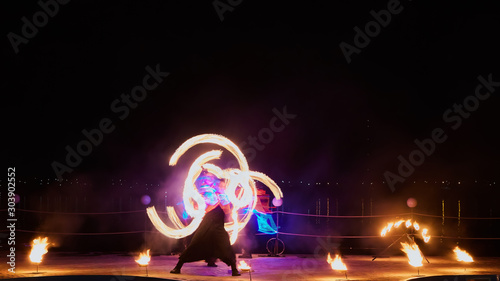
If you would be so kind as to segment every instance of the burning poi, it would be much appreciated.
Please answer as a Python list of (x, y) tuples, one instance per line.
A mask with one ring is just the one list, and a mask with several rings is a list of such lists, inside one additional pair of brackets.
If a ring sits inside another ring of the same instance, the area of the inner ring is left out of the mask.
[[(226, 181), (226, 188), (224, 192), (232, 206), (231, 212), (232, 222), (225, 222), (225, 229), (229, 232), (231, 244), (234, 244), (240, 231), (244, 228), (250, 219), (257, 202), (257, 191), (254, 180), (260, 181), (270, 189), (276, 199), (281, 199), (283, 196), (282, 191), (276, 183), (266, 175), (262, 173), (249, 170), (248, 163), (244, 155), (238, 147), (231, 141), (223, 136), (212, 134), (203, 134), (191, 138), (184, 142), (174, 153), (169, 162), (170, 166), (174, 166), (182, 155), (189, 149), (198, 144), (207, 143), (219, 145), (229, 151), (237, 160), (239, 165), (239, 169), (234, 168), (222, 169), (208, 161), (219, 159), (222, 153), (222, 150), (211, 150), (199, 156), (192, 164), (189, 170), (184, 184), (183, 195), (183, 204), (188, 215), (193, 218), (187, 226), (183, 224), (172, 206), (167, 206), (167, 213), (170, 220), (173, 224), (174, 228), (167, 226), (159, 217), (154, 206), (147, 208), (147, 213), (155, 228), (161, 233), (168, 237), (179, 239), (190, 235), (198, 228), (205, 214), (206, 203), (202, 195), (198, 190), (195, 183), (204, 169), (219, 178)], [(250, 210), (239, 219), (238, 212), (246, 207)]]

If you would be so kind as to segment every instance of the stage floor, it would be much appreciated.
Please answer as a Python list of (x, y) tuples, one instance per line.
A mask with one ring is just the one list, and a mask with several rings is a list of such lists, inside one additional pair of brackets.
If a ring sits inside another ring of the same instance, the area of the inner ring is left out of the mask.
[[(326, 261), (326, 257), (317, 258), (311, 255), (285, 255), (285, 257), (265, 257), (254, 255), (252, 259), (237, 259), (246, 261), (252, 266), (251, 279), (248, 272), (243, 272), (240, 277), (232, 277), (229, 272), (229, 267), (218, 260), (216, 268), (209, 267), (203, 262), (188, 263), (182, 269), (182, 274), (170, 274), (169, 272), (177, 262), (177, 256), (153, 256), (147, 270), (148, 276), (173, 280), (256, 280), (345, 280), (345, 273), (333, 271)], [(146, 268), (138, 266), (134, 261), (135, 257), (127, 255), (96, 255), (82, 255), (68, 253), (62, 254), (49, 253), (44, 258), (43, 262), (38, 269), (39, 273), (35, 273), (37, 266), (26, 261), (26, 255), (18, 253), (16, 263), (16, 274), (12, 274), (7, 271), (8, 266), (5, 262), (0, 265), (1, 271), (0, 278), (38, 277), (47, 276), (76, 275), (109, 275), (109, 281), (125, 281), (134, 280), (133, 276), (146, 276)], [(343, 256), (344, 262), (348, 267), (347, 276), (349, 280), (406, 280), (417, 276), (417, 269), (408, 264), (406, 257), (402, 256), (379, 258), (372, 262), (372, 256), (352, 256)], [(464, 268), (464, 264), (453, 260), (453, 257), (438, 257), (432, 256), (428, 258), (430, 263), (425, 262), (419, 271), (420, 276), (445, 275), (495, 275), (500, 274), (500, 257), (475, 258), (475, 262)]]

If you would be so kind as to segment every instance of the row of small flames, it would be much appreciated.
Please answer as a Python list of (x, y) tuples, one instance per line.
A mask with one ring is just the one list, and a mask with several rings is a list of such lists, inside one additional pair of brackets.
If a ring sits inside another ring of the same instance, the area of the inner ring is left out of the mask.
[[(417, 244), (413, 243), (414, 244), (401, 243), (403, 248), (401, 250), (406, 253), (409, 260), (409, 264), (415, 267), (421, 267), (423, 264), (423, 258)], [(332, 259), (330, 253), (328, 253), (327, 261), (331, 266), (333, 270), (340, 271), (347, 271), (347, 267), (345, 263), (344, 263), (339, 255), (336, 255), (335, 259)], [(456, 246), (454, 250), (453, 250), (456, 256), (457, 261), (469, 263), (474, 261), (471, 255), (465, 251)]]
[[(42, 262), (43, 255), (47, 253), (50, 244), (48, 241), (48, 237), (42, 238), (40, 237), (33, 240), (32, 245), (32, 249), (29, 257), (31, 262), (38, 264)], [(410, 244), (403, 242), (401, 250), (406, 253), (409, 261), (409, 264), (415, 267), (419, 267), (423, 266), (423, 258), (420, 250), (417, 244), (414, 243)], [(347, 272), (347, 266), (343, 262), (340, 256), (336, 255), (335, 259), (332, 259), (330, 253), (328, 253), (327, 261), (331, 266), (333, 270)], [(469, 263), (474, 261), (468, 252), (461, 250), (458, 246), (453, 250), (458, 261)], [(139, 257), (135, 261), (141, 266), (147, 266), (151, 260), (150, 249), (149, 249), (144, 252), (140, 253)], [(250, 266), (244, 261), (240, 261), (238, 268), (241, 270), (250, 270)]]
[[(48, 252), (48, 248), (50, 244), (47, 237), (42, 238), (40, 237), (32, 240), (32, 248), (29, 257), (31, 262), (37, 264), (37, 265), (41, 263), (44, 255)], [(149, 249), (144, 252), (140, 253), (138, 259), (134, 260), (141, 266), (147, 266), (151, 260), (150, 249)], [(250, 266), (244, 261), (240, 261), (239, 269), (244, 271), (246, 270), (250, 270)]]

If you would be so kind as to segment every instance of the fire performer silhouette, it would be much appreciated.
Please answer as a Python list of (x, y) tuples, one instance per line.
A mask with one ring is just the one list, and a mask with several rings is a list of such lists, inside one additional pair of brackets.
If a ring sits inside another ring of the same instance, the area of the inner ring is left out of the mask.
[(231, 208), (229, 200), (224, 192), (225, 182), (218, 179), (213, 175), (204, 171), (197, 180), (200, 186), (198, 188), (199, 192), (203, 197), (207, 206), (203, 219), (193, 236), (190, 243), (180, 256), (177, 265), (169, 272), (175, 274), (179, 274), (184, 263), (203, 260), (212, 261), (217, 258), (231, 267), (233, 276), (240, 276), (236, 266), (236, 258), (235, 253), (231, 245), (229, 235), (224, 227), (225, 215), (231, 213)]

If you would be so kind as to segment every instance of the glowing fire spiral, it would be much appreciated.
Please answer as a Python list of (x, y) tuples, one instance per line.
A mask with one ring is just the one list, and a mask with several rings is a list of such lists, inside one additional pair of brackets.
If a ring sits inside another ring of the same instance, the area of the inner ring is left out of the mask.
[[(183, 195), (183, 201), (187, 214), (194, 219), (186, 226), (182, 222), (172, 206), (167, 206), (167, 214), (175, 228), (168, 227), (159, 217), (154, 207), (147, 208), (147, 213), (151, 221), (158, 231), (168, 237), (177, 239), (185, 237), (191, 234), (197, 229), (205, 214), (206, 204), (203, 197), (198, 191), (196, 187), (195, 182), (203, 170), (210, 172), (219, 178), (226, 180), (227, 184), (226, 193), (228, 200), (233, 204), (231, 216), (234, 222), (225, 222), (225, 228), (230, 236), (231, 244), (234, 244), (240, 231), (244, 228), (250, 219), (256, 204), (257, 191), (254, 180), (260, 181), (270, 189), (273, 194), (277, 199), (281, 199), (283, 195), (281, 190), (275, 182), (265, 174), (249, 170), (249, 168), (246, 158), (239, 148), (231, 141), (223, 136), (212, 134), (203, 134), (191, 138), (186, 141), (175, 151), (170, 160), (170, 166), (176, 165), (179, 158), (189, 149), (198, 144), (207, 143), (219, 145), (233, 154), (237, 160), (240, 169), (222, 169), (215, 165), (207, 162), (212, 160), (219, 159), (222, 153), (222, 150), (213, 150), (205, 153), (200, 156), (194, 161), (189, 170), (184, 184)], [(249, 211), (244, 214), (242, 218), (238, 218), (238, 211), (245, 207), (249, 207)], [(238, 195), (236, 192), (238, 188)]]
[(415, 231), (420, 231), (421, 233), (422, 238), (426, 244), (430, 241), (431, 236), (428, 234), (429, 230), (428, 228), (423, 228), (422, 230), (417, 220), (412, 223), (412, 219), (405, 220), (401, 219), (396, 222), (389, 222), (386, 227), (383, 228), (380, 234), (383, 238), (388, 233), (394, 228), (399, 228), (400, 225), (404, 223), (407, 229), (408, 228), (412, 227)]

